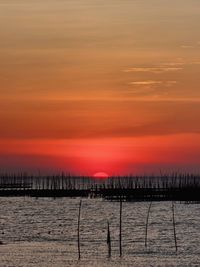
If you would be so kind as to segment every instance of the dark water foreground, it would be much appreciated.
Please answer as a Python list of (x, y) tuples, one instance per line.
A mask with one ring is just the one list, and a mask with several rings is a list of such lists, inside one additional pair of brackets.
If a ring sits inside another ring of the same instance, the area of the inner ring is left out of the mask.
[(87, 197), (94, 198), (101, 197), (113, 201), (117, 201), (121, 200), (126, 201), (167, 201), (172, 200), (176, 201), (193, 202), (200, 202), (200, 188), (193, 188), (175, 189), (177, 188), (167, 189), (163, 188), (157, 189), (151, 189), (147, 188), (143, 189), (138, 189), (108, 189), (86, 190), (54, 190), (42, 189), (36, 190), (38, 189), (16, 190), (0, 190), (0, 196), (3, 197), (29, 196), (30, 197), (50, 197), (54, 198), (65, 197)]
[[(147, 247), (145, 247), (145, 233), (146, 217), (149, 206), (148, 202), (124, 202), (122, 209), (122, 258), (119, 257), (119, 212), (120, 204), (117, 202), (111, 202), (100, 199), (83, 199), (82, 203), (80, 227), (80, 240), (81, 260), (78, 262), (77, 239), (77, 226), (78, 210), (80, 198), (59, 198), (55, 199), (49, 198), (31, 198), (15, 197), (11, 198), (4, 197), (0, 199), (1, 206), (0, 219), (0, 240), (4, 243), (0, 247), (0, 266), (3, 267), (44, 267), (85, 266), (102, 267), (107, 266), (111, 267), (126, 266), (142, 267), (153, 266), (171, 267), (176, 266), (184, 267), (189, 266), (199, 266), (200, 258), (200, 206), (197, 204), (185, 204), (175, 203), (175, 212), (178, 252), (175, 252), (172, 219), (171, 202), (153, 202), (149, 216), (148, 237)], [(110, 229), (112, 254), (110, 260), (108, 258), (107, 235), (107, 219), (110, 223)]]

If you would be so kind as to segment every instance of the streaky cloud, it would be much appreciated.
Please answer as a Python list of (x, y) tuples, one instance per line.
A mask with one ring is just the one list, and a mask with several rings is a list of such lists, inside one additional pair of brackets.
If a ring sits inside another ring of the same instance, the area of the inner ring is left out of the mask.
[(148, 86), (161, 85), (161, 84), (166, 86), (170, 86), (178, 83), (176, 82), (178, 81), (165, 81), (151, 80), (147, 80), (145, 81), (138, 81), (130, 82), (129, 85), (144, 86)]
[(173, 72), (179, 71), (183, 69), (182, 67), (132, 67), (134, 68), (130, 68), (123, 71), (126, 72), (145, 72), (158, 73)]

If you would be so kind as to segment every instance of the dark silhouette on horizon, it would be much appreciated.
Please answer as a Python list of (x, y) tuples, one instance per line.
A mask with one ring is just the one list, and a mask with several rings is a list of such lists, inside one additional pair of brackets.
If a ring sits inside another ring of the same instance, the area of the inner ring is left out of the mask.
[(179, 174), (175, 173), (170, 175), (150, 176), (115, 176), (104, 179), (95, 179), (94, 177), (84, 176), (74, 176), (62, 173), (57, 175), (48, 176), (20, 174), (0, 174), (0, 196), (18, 196), (41, 197), (92, 197), (90, 198), (99, 197), (113, 201), (118, 201), (121, 199), (124, 201), (161, 201), (165, 200), (184, 201), (200, 201), (200, 175), (188, 174)]

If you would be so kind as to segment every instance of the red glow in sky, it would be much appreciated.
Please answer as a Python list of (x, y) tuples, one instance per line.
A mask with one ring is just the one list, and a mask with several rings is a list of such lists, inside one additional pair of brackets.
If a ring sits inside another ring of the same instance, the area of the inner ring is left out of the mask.
[(0, 164), (3, 168), (18, 171), (23, 169), (29, 171), (36, 171), (40, 170), (45, 172), (58, 171), (64, 171), (76, 174), (94, 175), (95, 173), (104, 172), (110, 175), (137, 173), (159, 173), (160, 170), (167, 171), (192, 171), (197, 172), (199, 169), (200, 155), (199, 157), (200, 145), (199, 134), (175, 134), (177, 135), (125, 138), (91, 139), (61, 140), (4, 140), (0, 142), (0, 156)]
[(104, 172), (110, 175), (156, 173), (162, 171), (200, 172), (200, 58), (199, 31), (200, 17), (198, 11), (200, 7), (200, 1), (180, 1), (163, 1), (155, 0), (156, 8), (152, 7), (151, 1), (95, 1), (91, 0), (61, 1), (48, 1), (48, 6), (42, 1), (15, 0), (16, 4), (10, 4), (11, 1), (4, 1), (0, 8), (0, 14), (2, 27), (0, 31), (0, 76), (1, 82), (0, 113), (0, 171), (54, 172), (63, 171), (79, 174), (92, 175), (99, 172)]

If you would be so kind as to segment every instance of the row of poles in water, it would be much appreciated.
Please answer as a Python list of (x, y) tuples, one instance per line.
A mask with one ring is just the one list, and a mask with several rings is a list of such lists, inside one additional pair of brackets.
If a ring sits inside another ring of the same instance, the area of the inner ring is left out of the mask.
[[(77, 237), (78, 251), (78, 258), (80, 261), (81, 257), (81, 249), (80, 240), (80, 229), (81, 213), (82, 201), (81, 199), (79, 204), (78, 219)], [(121, 258), (122, 256), (122, 201), (120, 198), (120, 202), (119, 221), (119, 254)], [(178, 250), (176, 232), (175, 213), (174, 203), (172, 200), (172, 207), (171, 205), (172, 215), (173, 230), (174, 238), (174, 242), (175, 248), (176, 254)], [(148, 233), (148, 229), (149, 217), (152, 205), (152, 202), (150, 202), (148, 209), (146, 220), (145, 231), (145, 246), (147, 249)], [(108, 254), (109, 259), (111, 256), (111, 244), (110, 225), (108, 220), (107, 223), (107, 236)]]

